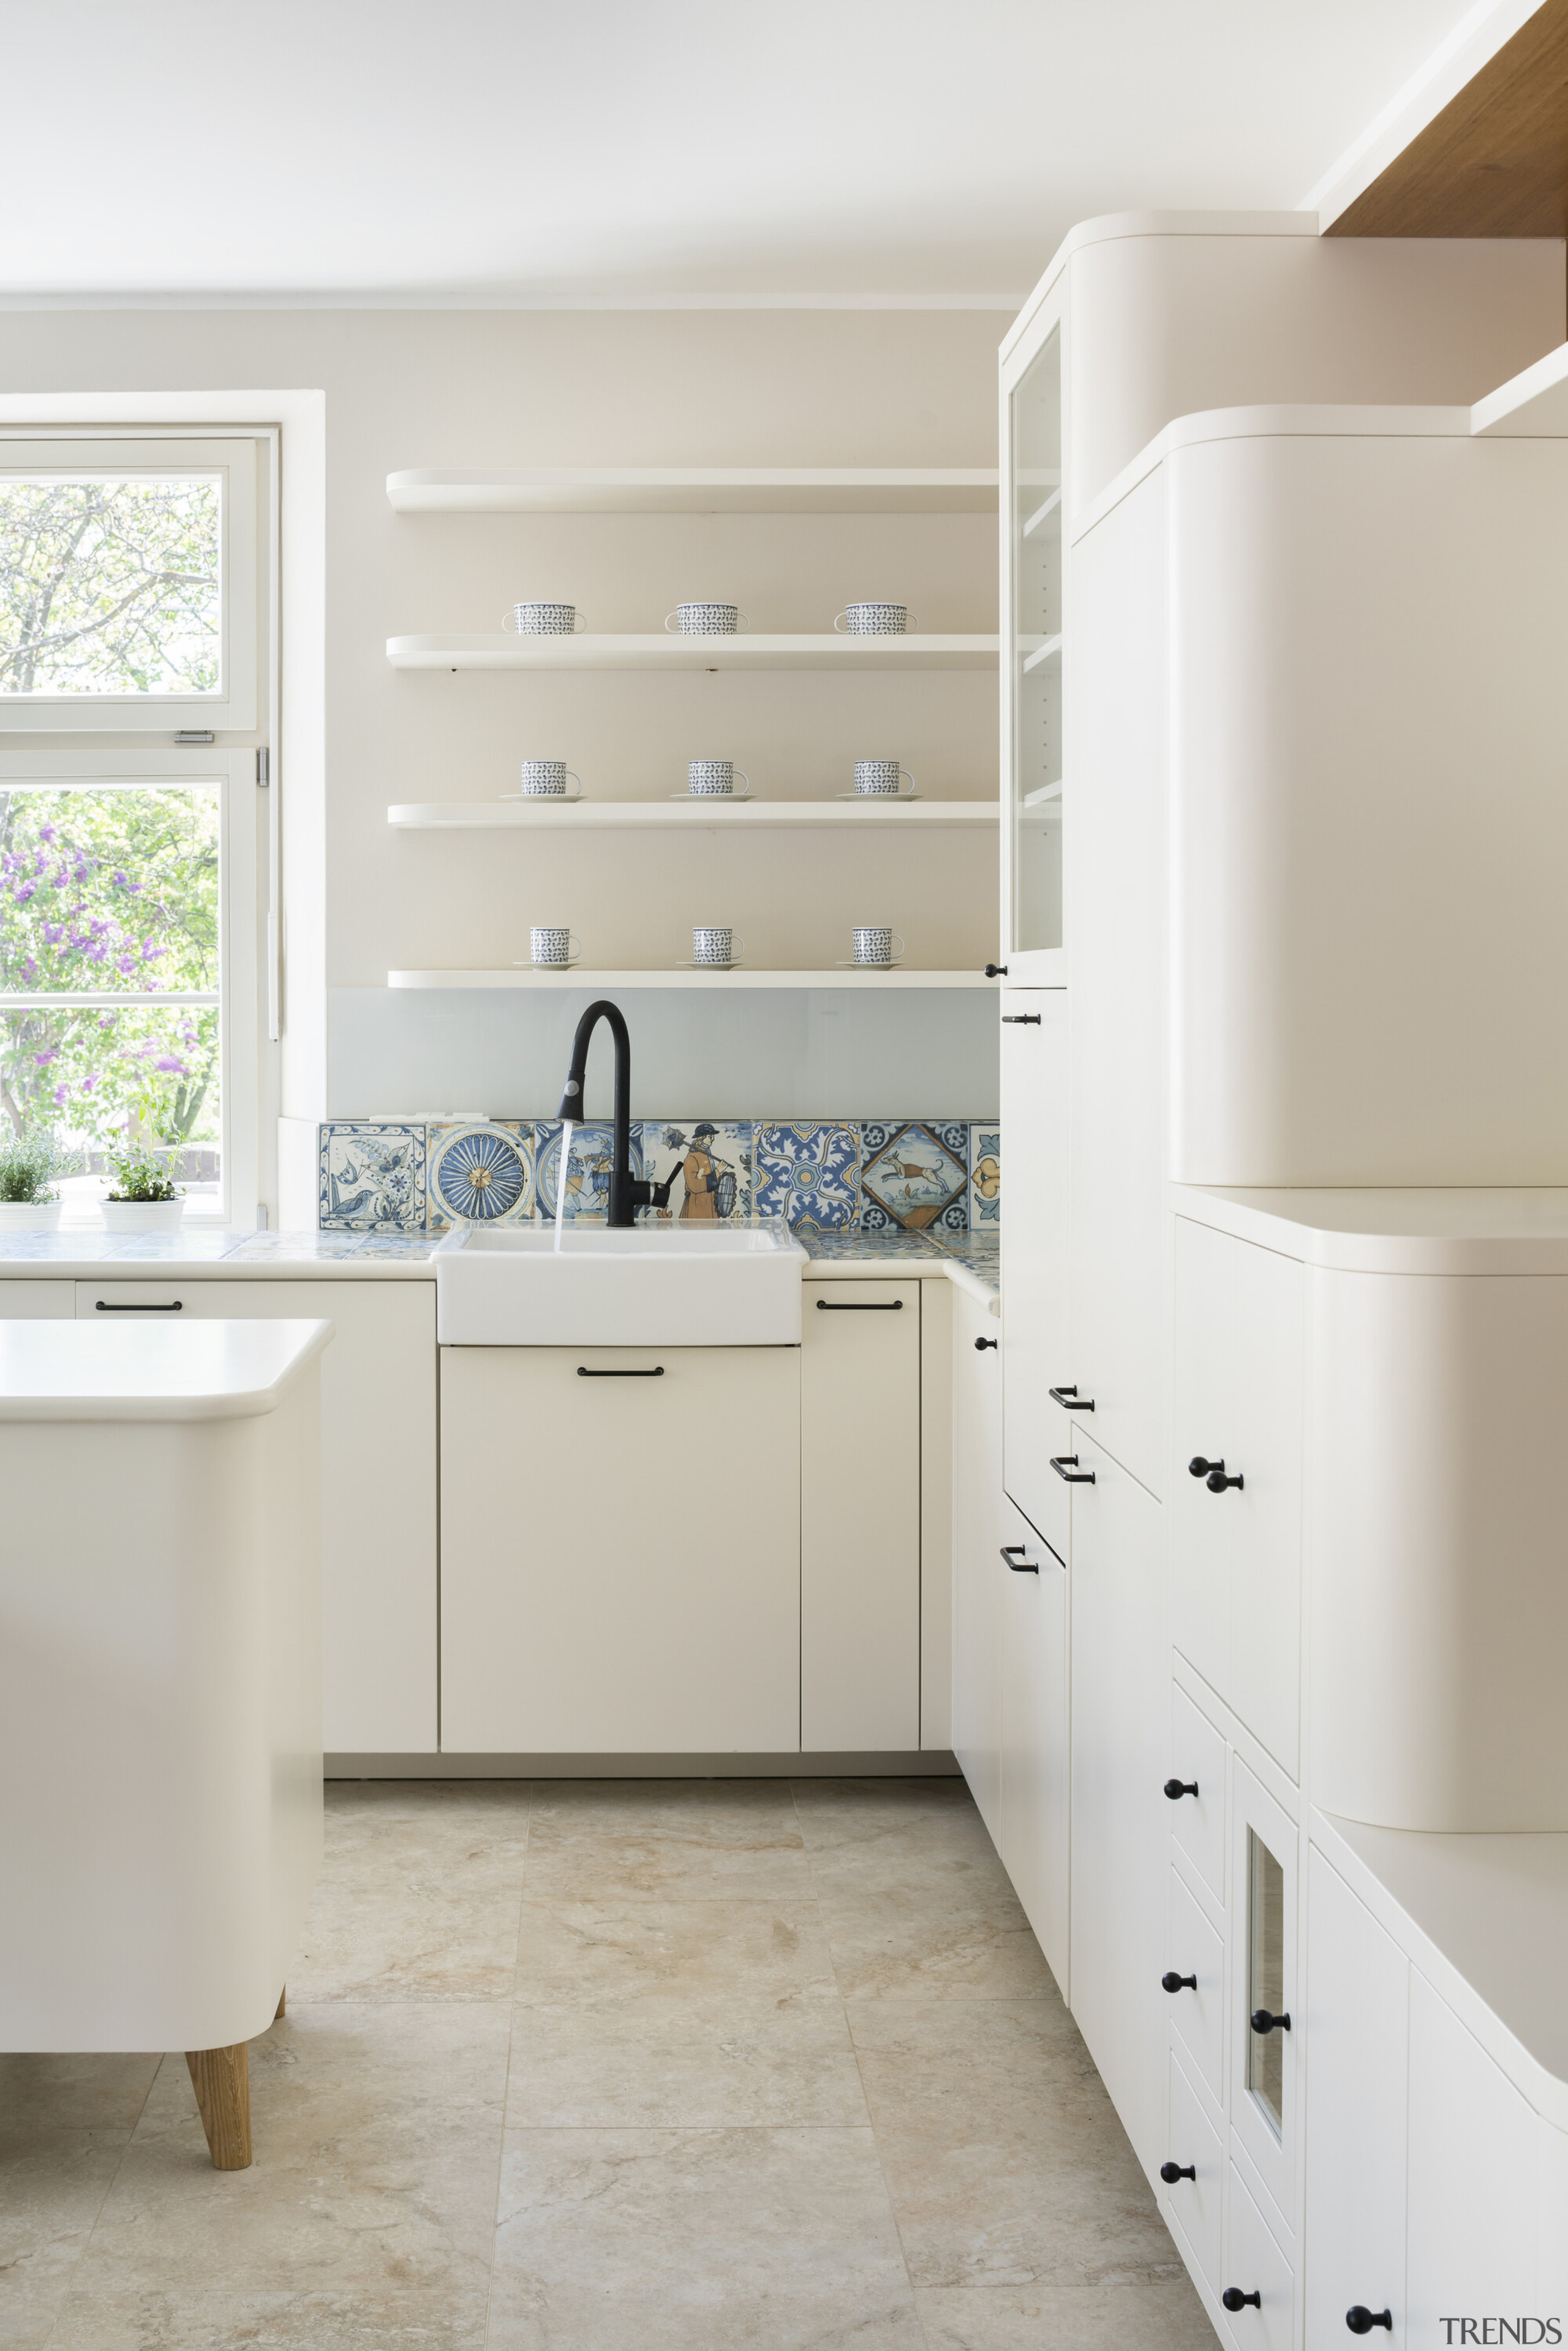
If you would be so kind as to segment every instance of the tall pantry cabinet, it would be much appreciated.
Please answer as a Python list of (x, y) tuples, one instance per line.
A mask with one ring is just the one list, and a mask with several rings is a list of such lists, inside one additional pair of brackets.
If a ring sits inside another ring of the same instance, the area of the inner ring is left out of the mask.
[[(1333, 1158), (1341, 1054), (1376, 1102), (1356, 1024), (1370, 989), (1388, 994), (1390, 952), (1362, 898), (1340, 936), (1333, 911), (1343, 874), (1375, 863), (1397, 898), (1408, 810), (1379, 810), (1376, 776), (1403, 720), (1375, 711), (1377, 638), (1292, 665), (1288, 649), (1336, 609), (1333, 513), (1362, 604), (1393, 596), (1387, 531), (1454, 496), (1487, 507), (1465, 475), (1427, 465), (1433, 435), (1469, 436), (1469, 404), (1561, 339), (1562, 245), (1320, 240), (1312, 215), (1124, 217), (1084, 225), (1066, 241), (1001, 352), (1003, 701), (1002, 1100), (1011, 1142), (1002, 1269), (1001, 1517), (1057, 1583), (1042, 1635), (1015, 1608), (1019, 1661), (1000, 1632), (1011, 1579), (986, 1541), (956, 1586), (956, 1743), (1029, 1914), (1218, 2330), (1242, 2351), (1300, 2341), (1305, 2103), (1297, 2020), (1260, 2034), (1247, 2020), (1301, 2005), (1307, 1835), (1301, 1729), (1301, 1504), (1308, 1310), (1302, 1266), (1177, 1217), (1173, 1178), (1201, 1186), (1543, 1181), (1539, 1174), (1470, 1175)], [(1330, 986), (1332, 1028), (1310, 1033), (1324, 956), (1303, 946), (1291, 871), (1304, 857), (1318, 892), (1305, 931), (1354, 963), (1361, 988)], [(1395, 991), (1377, 1050), (1413, 1050), (1432, 1007)], [(1395, 410), (1415, 465), (1392, 499), (1370, 496)], [(1449, 1124), (1496, 1104), (1479, 1075)], [(1275, 754), (1305, 732), (1314, 747), (1305, 773)], [(1442, 870), (1450, 850), (1416, 841), (1416, 872)], [(1457, 587), (1453, 563), (1423, 584), (1427, 603)], [(1345, 720), (1336, 659), (1355, 673)], [(1008, 1769), (1034, 1799), (1009, 1806)], [(1222, 2301), (1239, 2264), (1244, 2304)], [(1312, 1165), (1290, 1159), (1310, 1132)]]

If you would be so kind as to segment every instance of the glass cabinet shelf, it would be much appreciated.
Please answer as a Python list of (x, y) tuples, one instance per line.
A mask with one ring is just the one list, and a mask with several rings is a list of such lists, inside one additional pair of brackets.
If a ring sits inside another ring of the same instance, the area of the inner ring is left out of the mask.
[(1053, 324), (1017, 380), (1008, 403), (1006, 475), (1009, 543), (1003, 640), (1011, 648), (1006, 722), (1010, 747), (1006, 789), (1009, 804), (1007, 937), (1009, 955), (1057, 950), (1062, 946), (1062, 734), (1063, 611), (1061, 327)]

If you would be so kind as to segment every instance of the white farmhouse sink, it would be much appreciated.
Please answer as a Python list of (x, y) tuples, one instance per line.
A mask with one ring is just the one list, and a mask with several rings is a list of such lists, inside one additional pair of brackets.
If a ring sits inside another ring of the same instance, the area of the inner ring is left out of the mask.
[(782, 1224), (702, 1228), (676, 1224), (618, 1229), (567, 1227), (559, 1248), (553, 1227), (455, 1228), (435, 1249), (438, 1343), (459, 1345), (591, 1346), (706, 1346), (799, 1344), (800, 1339), (802, 1248)]

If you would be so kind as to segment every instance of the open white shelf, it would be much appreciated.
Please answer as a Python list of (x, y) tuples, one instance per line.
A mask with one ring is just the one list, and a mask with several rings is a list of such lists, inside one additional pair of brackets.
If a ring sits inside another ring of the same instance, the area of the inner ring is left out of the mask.
[(407, 830), (550, 831), (731, 830), (737, 832), (820, 828), (869, 831), (994, 828), (1000, 811), (997, 800), (913, 801), (721, 800), (540, 800), (527, 801), (457, 801), (389, 805), (388, 825)]
[(407, 670), (527, 671), (689, 671), (842, 670), (896, 671), (988, 670), (998, 665), (1000, 640), (995, 635), (925, 633), (882, 637), (828, 633), (746, 634), (704, 637), (660, 633), (591, 634), (527, 637), (507, 634), (396, 636), (387, 640), (387, 658), (393, 667)]
[(1058, 486), (1026, 519), (1022, 526), (1021, 536), (1026, 541), (1055, 519), (1056, 527), (1060, 528), (1060, 513), (1061, 491)]
[(534, 468), (512, 471), (415, 470), (389, 474), (386, 491), (393, 509), (403, 512), (996, 512), (999, 480), (995, 468)]
[(1471, 412), (1471, 434), (1483, 437), (1558, 437), (1568, 434), (1568, 343), (1563, 343), (1473, 405)]
[(883, 990), (990, 988), (997, 985), (981, 971), (912, 969), (902, 966), (880, 970), (840, 968), (789, 970), (741, 967), (727, 970), (694, 970), (673, 967), (652, 970), (546, 968), (389, 970), (387, 983), (393, 989), (585, 989), (609, 991), (645, 988), (758, 988)]
[(1027, 655), (1022, 664), (1023, 674), (1027, 674), (1061, 659), (1063, 639), (1059, 633), (1040, 641)]

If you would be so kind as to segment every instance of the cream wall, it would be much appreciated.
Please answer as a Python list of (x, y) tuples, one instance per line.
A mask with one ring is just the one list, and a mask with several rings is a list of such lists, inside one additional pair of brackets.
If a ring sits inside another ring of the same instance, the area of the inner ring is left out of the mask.
[[(995, 354), (1007, 318), (976, 313), (97, 310), (8, 313), (0, 338), (0, 393), (159, 393), (270, 385), (325, 393), (325, 799), (321, 850), (310, 842), (308, 778), (283, 774), (283, 827), (308, 865), (288, 874), (286, 1111), (299, 1118), (447, 1106), (525, 1113), (553, 1106), (570, 998), (506, 1000), (388, 995), (388, 967), (505, 965), (526, 951), (530, 921), (570, 921), (595, 967), (658, 967), (687, 951), (693, 921), (734, 920), (758, 964), (831, 966), (854, 921), (890, 920), (907, 936), (911, 963), (976, 967), (996, 952), (995, 841), (986, 833), (882, 844), (764, 835), (738, 845), (631, 834), (603, 840), (392, 834), (388, 801), (485, 798), (512, 788), (521, 756), (564, 756), (596, 796), (655, 798), (679, 788), (690, 756), (733, 756), (770, 796), (810, 797), (844, 786), (856, 756), (898, 756), (929, 794), (990, 798), (997, 789), (997, 686), (992, 674), (514, 677), (393, 673), (383, 648), (394, 632), (491, 631), (515, 598), (558, 594), (580, 604), (596, 632), (654, 628), (680, 595), (732, 596), (761, 629), (821, 629), (854, 595), (895, 595), (938, 631), (996, 628), (996, 529), (992, 517), (400, 517), (387, 505), (385, 474), (399, 467), (602, 464), (994, 465)], [(680, 995), (639, 994), (631, 1000), (640, 1110), (992, 1113), (996, 1106), (994, 1005), (979, 993), (864, 1008), (845, 998), (727, 996), (696, 1010)], [(292, 935), (319, 855), (327, 912), (318, 981), (312, 940)]]

